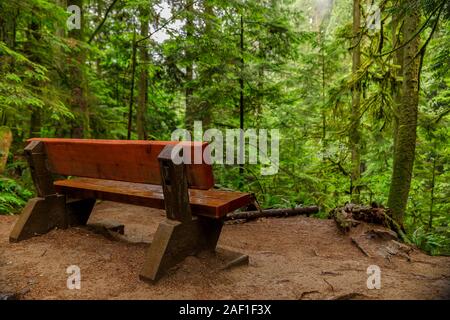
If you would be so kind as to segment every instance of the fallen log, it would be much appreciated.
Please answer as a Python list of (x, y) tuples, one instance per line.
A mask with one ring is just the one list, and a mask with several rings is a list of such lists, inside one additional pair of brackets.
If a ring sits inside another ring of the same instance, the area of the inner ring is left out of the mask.
[(227, 215), (225, 220), (237, 220), (241, 219), (246, 220), (251, 220), (260, 218), (265, 217), (285, 217), (305, 214), (308, 216), (319, 211), (319, 207), (315, 206), (309, 207), (303, 207), (291, 209), (268, 209), (257, 211), (249, 211), (243, 212), (231, 213)]

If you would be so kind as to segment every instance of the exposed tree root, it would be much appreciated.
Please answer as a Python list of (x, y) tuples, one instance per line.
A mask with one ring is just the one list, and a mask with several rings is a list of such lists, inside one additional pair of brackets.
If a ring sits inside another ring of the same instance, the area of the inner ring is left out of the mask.
[(396, 222), (390, 215), (390, 211), (381, 206), (374, 204), (371, 206), (362, 206), (349, 203), (343, 207), (335, 208), (329, 213), (329, 217), (335, 220), (340, 230), (345, 233), (349, 233), (350, 229), (358, 225), (362, 221), (368, 223), (381, 225), (396, 232), (402, 241), (411, 245), (411, 242), (406, 235), (403, 227)]

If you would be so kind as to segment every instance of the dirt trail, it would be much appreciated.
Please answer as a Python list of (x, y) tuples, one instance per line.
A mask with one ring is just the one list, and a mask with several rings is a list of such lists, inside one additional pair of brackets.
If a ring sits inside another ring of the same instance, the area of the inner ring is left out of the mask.
[[(337, 299), (450, 299), (450, 257), (430, 257), (415, 249), (409, 254), (411, 261), (402, 256), (394, 256), (388, 259), (380, 255), (366, 256), (349, 238), (338, 231), (333, 221), (302, 217), (263, 219), (243, 224), (225, 225), (219, 244), (248, 254), (250, 258), (250, 266), (223, 271), (212, 257), (190, 257), (173, 270), (157, 284), (152, 286), (138, 280), (138, 275), (147, 245), (140, 243), (129, 243), (109, 240), (103, 236), (81, 228), (74, 228), (67, 230), (55, 230), (45, 235), (15, 244), (8, 243), (8, 235), (17, 217), (0, 216), (0, 292), (23, 292), (23, 299)], [(97, 205), (90, 222), (108, 222), (115, 221), (125, 224), (125, 235), (131, 242), (150, 242), (160, 220), (164, 218), (164, 211), (106, 202)], [(67, 277), (66, 268), (71, 265), (78, 265), (81, 270), (81, 290), (69, 290), (66, 286)], [(381, 290), (367, 290), (367, 268), (371, 265), (378, 265), (381, 269)]]

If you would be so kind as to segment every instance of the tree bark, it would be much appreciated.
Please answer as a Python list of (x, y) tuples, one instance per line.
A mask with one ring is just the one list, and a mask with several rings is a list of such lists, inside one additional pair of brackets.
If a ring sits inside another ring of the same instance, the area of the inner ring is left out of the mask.
[(84, 40), (84, 31), (83, 0), (69, 0), (67, 5), (77, 5), (81, 10), (81, 28), (69, 31), (69, 37), (77, 41), (76, 48), (74, 48), (69, 66), (69, 83), (71, 90), (71, 99), (70, 103), (71, 109), (76, 115), (78, 119), (75, 122), (73, 127), (71, 136), (77, 138), (90, 138), (90, 124), (89, 109), (87, 95), (87, 84), (84, 71), (83, 69), (86, 61), (86, 50), (82, 48), (81, 44)]
[[(398, 112), (402, 97), (401, 93), (402, 81), (396, 78), (403, 76), (403, 55), (404, 51), (403, 48), (400, 48), (395, 51), (394, 56), (394, 64), (400, 68), (393, 70), (395, 78), (393, 85), (393, 149), (394, 154), (395, 150), (398, 128)], [(401, 45), (402, 37), (402, 26), (399, 30), (399, 23), (401, 23), (401, 18), (402, 18), (400, 13), (394, 13), (392, 21), (392, 45), (393, 49), (398, 47)]]
[[(4, 42), (9, 49), (15, 50), (16, 42), (16, 32), (17, 16), (19, 15), (19, 11), (16, 7), (16, 4), (6, 3), (6, 1), (2, 2), (0, 0), (0, 41)], [(11, 56), (5, 55), (0, 55), (0, 73), (5, 74), (14, 71), (14, 60)], [(0, 111), (1, 124), (6, 124), (8, 121), (8, 117), (6, 111)]]
[(30, 122), (30, 126), (29, 137), (31, 138), (35, 137), (39, 137), (40, 135), (42, 124), (42, 120), (41, 113), (40, 109), (33, 108), (31, 111)]
[[(32, 20), (28, 28), (27, 33), (27, 41), (25, 44), (25, 51), (32, 62), (39, 64), (41, 63), (40, 55), (36, 53), (36, 49), (39, 44), (41, 38), (40, 31), (40, 27), (36, 20), (38, 18), (34, 15), (32, 15)], [(39, 137), (41, 129), (41, 112), (40, 108), (29, 106), (31, 112), (30, 116), (29, 133), (29, 138), (35, 137)], [(38, 80), (33, 80), (33, 87), (39, 87), (42, 85)]]
[[(61, 38), (65, 36), (65, 29), (63, 25), (58, 24), (55, 29), (55, 32), (56, 36), (61, 37)], [(66, 10), (67, 6), (67, 1), (69, 0), (54, 0), (56, 5), (60, 7), (65, 10)]]
[[(139, 140), (146, 140), (147, 138), (145, 122), (145, 118), (146, 114), (148, 98), (148, 62), (149, 58), (148, 49), (143, 45), (139, 48), (140, 56), (139, 81), (138, 91), (139, 91), (136, 119), (137, 132)], [(141, 20), (141, 30), (140, 34), (143, 38), (148, 36), (149, 32), (149, 10), (146, 8), (141, 8), (140, 12)]]
[[(352, 88), (352, 103), (351, 118), (350, 139), (352, 164), (351, 181), (351, 199), (353, 203), (360, 203), (360, 193), (359, 182), (361, 173), (360, 170), (361, 163), (360, 158), (360, 120), (360, 110), (361, 88), (360, 81), (357, 81)], [(353, 77), (356, 77), (361, 64), (361, 51), (360, 47), (361, 39), (361, 23), (360, 0), (353, 0), (353, 41), (352, 64), (352, 71)]]
[(248, 220), (255, 219), (263, 217), (284, 217), (304, 214), (309, 216), (311, 214), (317, 213), (320, 209), (316, 206), (312, 206), (310, 207), (306, 207), (290, 209), (269, 209), (258, 211), (251, 211), (245, 212), (231, 213), (226, 216), (226, 220), (231, 220), (244, 219)]
[(239, 159), (241, 164), (239, 168), (239, 174), (242, 179), (244, 172), (244, 156), (245, 158), (244, 149), (244, 132), (243, 134), (244, 126), (244, 117), (245, 113), (244, 98), (244, 70), (245, 66), (244, 55), (244, 20), (241, 14), (240, 21), (240, 76), (239, 81), (240, 95), (239, 104), (240, 126), (241, 131), (240, 134), (240, 138)]
[[(211, 41), (211, 39), (214, 39), (215, 35), (216, 28), (214, 23), (216, 18), (213, 8), (214, 3), (210, 0), (203, 0), (204, 20), (205, 27), (204, 30), (204, 36), (207, 41)], [(209, 98), (201, 103), (200, 113), (203, 124), (203, 128), (205, 129), (209, 128), (212, 122), (212, 110), (211, 108), (215, 101), (211, 101)], [(208, 81), (209, 75), (211, 70), (210, 67), (204, 67), (202, 71), (201, 79), (204, 81)]]
[[(403, 61), (403, 72), (402, 101), (398, 111), (398, 129), (394, 157), (393, 170), (388, 201), (388, 205), (392, 213), (392, 218), (402, 225), (407, 204), (410, 187), (415, 156), (417, 119), (418, 111), (419, 91), (420, 57), (417, 53), (420, 45), (420, 38), (418, 34), (412, 40), (408, 42), (404, 48)], [(420, 15), (419, 8), (411, 8), (406, 14), (404, 19), (404, 39), (410, 40), (418, 31), (420, 22)]]
[(136, 30), (133, 31), (132, 49), (131, 64), (132, 64), (131, 69), (131, 85), (130, 92), (129, 105), (128, 116), (127, 135), (127, 139), (130, 140), (131, 139), (132, 125), (133, 114), (134, 94), (135, 81), (136, 61), (137, 47), (136, 34)]
[(434, 194), (435, 191), (436, 173), (437, 153), (435, 152), (435, 148), (436, 144), (435, 142), (433, 149), (433, 157), (432, 176), (431, 180), (430, 201), (430, 206), (429, 215), (428, 228), (429, 232), (432, 228), (433, 222), (433, 213), (435, 197)]
[(15, 49), (16, 39), (16, 21), (18, 14), (18, 9), (14, 3), (13, 4), (9, 3), (7, 5), (5, 0), (5, 3), (0, 3), (0, 40), (4, 42), (10, 49)]
[[(196, 113), (194, 109), (193, 98), (194, 91), (193, 86), (193, 72), (194, 64), (191, 49), (187, 47), (185, 52), (188, 63), (186, 67), (185, 80), (186, 89), (185, 90), (185, 102), (186, 106), (185, 117), (185, 123), (186, 129), (191, 130), (193, 127), (193, 122), (195, 121), (195, 117)], [(194, 13), (193, 0), (186, 0), (186, 7), (187, 15), (185, 28), (186, 36), (186, 40), (192, 39), (194, 32)]]

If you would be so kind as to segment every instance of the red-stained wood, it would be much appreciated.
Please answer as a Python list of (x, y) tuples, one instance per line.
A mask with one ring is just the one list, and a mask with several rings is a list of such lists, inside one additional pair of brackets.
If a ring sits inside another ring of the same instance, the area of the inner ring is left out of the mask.
[[(125, 203), (161, 209), (165, 209), (163, 191), (160, 185), (136, 183), (108, 180), (88, 178), (76, 178), (72, 179), (55, 181), (54, 185), (58, 193), (65, 194), (71, 197), (83, 199), (86, 198), (93, 198)], [(255, 197), (249, 193), (234, 192), (215, 190), (207, 190), (189, 189), (189, 197), (192, 213), (195, 215), (205, 216), (215, 218), (220, 218), (237, 209), (252, 203)]]
[[(28, 141), (42, 141), (45, 145), (49, 170), (55, 174), (71, 176), (152, 184), (161, 184), (161, 175), (158, 160), (158, 156), (165, 146), (180, 143), (176, 141), (147, 141), (72, 139), (34, 138)], [(187, 177), (190, 188), (207, 190), (214, 186), (214, 179), (211, 165), (206, 164), (202, 159), (202, 164), (187, 164)], [(191, 146), (192, 163), (194, 163), (194, 153), (195, 149), (201, 148), (202, 154), (207, 144), (198, 142), (185, 142)]]

